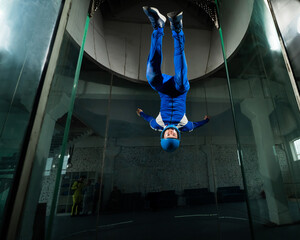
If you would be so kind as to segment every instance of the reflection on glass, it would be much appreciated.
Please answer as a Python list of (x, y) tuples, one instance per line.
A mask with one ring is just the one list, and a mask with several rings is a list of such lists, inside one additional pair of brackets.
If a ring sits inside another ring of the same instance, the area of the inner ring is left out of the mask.
[(5, 50), (9, 50), (9, 42), (11, 41), (10, 36), (11, 31), (9, 26), (8, 26), (6, 21), (5, 20), (7, 17), (7, 13), (9, 13), (8, 9), (4, 8), (0, 10), (0, 23), (2, 27), (1, 26), (0, 35), (0, 40), (1, 46), (0, 44), (0, 49)]
[[(22, 238), (33, 236), (47, 235), (47, 225), (49, 218), (53, 193), (58, 169), (60, 150), (66, 122), (66, 114), (68, 110), (73, 82), (79, 51), (79, 47), (70, 36), (67, 32), (65, 32), (57, 64), (47, 105), (39, 142), (37, 148), (37, 152), (35, 160), (35, 165), (32, 172), (30, 186), (27, 195), (26, 203), (22, 220), (22, 224), (19, 236)], [(56, 212), (65, 212), (70, 210), (72, 205), (72, 193), (69, 198), (68, 191), (72, 192), (65, 184), (63, 180), (67, 176), (67, 166), (69, 159), (69, 154), (67, 151), (63, 159), (62, 180), (58, 179), (65, 185), (62, 186), (59, 194), (58, 203), (56, 207)], [(80, 131), (70, 134), (70, 150), (72, 146), (71, 141), (82, 134)], [(85, 125), (78, 122), (75, 118), (71, 122), (80, 128)], [(35, 211), (35, 215), (31, 214)], [(54, 222), (57, 220), (54, 217)]]
[(274, 14), (274, 18), (278, 25), (282, 39), (288, 55), (288, 59), (292, 69), (293, 75), (295, 79), (299, 90), (300, 68), (300, 64), (299, 66), (298, 61), (300, 54), (300, 49), (299, 45), (300, 35), (300, 22), (299, 18), (300, 14), (300, 2), (297, 0), (277, 1), (279, 0), (269, 0)]
[(283, 225), (296, 223), (300, 218), (298, 194), (299, 181), (296, 172), (299, 168), (298, 163), (294, 161), (293, 156), (296, 152), (296, 146), (290, 142), (299, 138), (298, 126), (299, 118), (299, 112), (288, 75), (279, 46), (278, 40), (272, 18), (266, 4), (261, 1), (254, 1), (253, 11), (249, 28), (238, 52), (228, 63), (232, 88), (232, 96), (235, 104), (234, 109), (237, 119), (237, 127), (243, 154), (244, 174), (246, 180), (251, 214), (255, 239), (277, 238), (278, 232), (291, 240), (297, 236), (297, 226), (274, 228), (269, 228)]
[(30, 117), (33, 111), (33, 105), (48, 51), (60, 5), (57, 1), (52, 1), (44, 0), (40, 1), (30, 0), (25, 2), (18, 0), (7, 1), (1, 0), (0, 5), (0, 91), (1, 98), (0, 101), (0, 163), (1, 167), (0, 176), (0, 228), (2, 228), (4, 212), (14, 201), (9, 199), (13, 178), (18, 179), (19, 176), (15, 176), (15, 171), (19, 164), (22, 168), (22, 162), (19, 162), (20, 154)]

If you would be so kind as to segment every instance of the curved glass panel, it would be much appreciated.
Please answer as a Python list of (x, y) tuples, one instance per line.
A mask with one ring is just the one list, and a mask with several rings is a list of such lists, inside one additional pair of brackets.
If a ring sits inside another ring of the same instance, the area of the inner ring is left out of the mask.
[(0, 7), (0, 97), (0, 170), (0, 228), (2, 227), (4, 214), (8, 204), (14, 202), (10, 198), (13, 181), (20, 176), (15, 176), (17, 167), (22, 167), (22, 163), (20, 156), (22, 146), (25, 145), (24, 140), (27, 129), (30, 123), (30, 118), (35, 109), (34, 102), (41, 79), (42, 73), (44, 69), (48, 52), (60, 7), (61, 1), (55, 0), (51, 1), (45, 0), (40, 1), (32, 0), (26, 1), (12, 0), (12, 1), (0, 0)]
[(297, 153), (297, 140), (299, 136), (299, 111), (288, 73), (285, 64), (274, 23), (268, 5), (268, 1), (257, 1), (253, 2), (253, 12), (248, 30), (238, 52), (228, 62), (229, 73), (237, 127), (237, 131), (240, 142), (244, 168), (243, 172), (246, 186), (255, 239), (267, 239), (282, 236), (289, 239), (294, 239), (299, 233), (298, 226), (292, 225), (299, 221), (300, 217), (298, 197), (299, 193), (299, 187)]
[(289, 59), (294, 75), (299, 90), (300, 72), (300, 67), (298, 63), (300, 52), (299, 42), (300, 40), (300, 2), (296, 0), (281, 1), (277, 0), (271, 0), (271, 1), (275, 15), (280, 31), (282, 37), (286, 48)]

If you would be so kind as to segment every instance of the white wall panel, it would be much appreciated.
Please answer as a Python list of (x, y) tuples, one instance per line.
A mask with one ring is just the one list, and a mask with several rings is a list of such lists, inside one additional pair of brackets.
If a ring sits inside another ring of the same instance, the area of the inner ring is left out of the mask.
[(98, 33), (95, 28), (94, 35), (94, 40), (96, 44), (95, 45), (96, 50), (95, 51), (96, 58), (95, 60), (100, 63), (104, 66), (108, 68), (110, 68), (110, 66), (107, 49), (106, 46), (106, 42), (104, 36), (99, 33)]
[(227, 56), (228, 58), (232, 54), (239, 45), (243, 38), (248, 28), (252, 12), (253, 6), (253, 0), (242, 1), (240, 0), (233, 0), (229, 1), (224, 1), (222, 5), (220, 17), (222, 26), (223, 35), (225, 48)]
[(71, 35), (76, 42), (80, 45), (81, 45), (83, 34), (82, 29), (84, 29), (88, 11), (89, 1), (87, 0), (73, 0), (72, 3), (72, 9), (70, 12), (69, 18), (66, 29)]
[(85, 46), (84, 50), (94, 59), (96, 59), (94, 40), (94, 28), (93, 24), (90, 24), (87, 34), (86, 39)]
[(211, 33), (211, 41), (210, 45), (209, 56), (207, 64), (206, 73), (208, 73), (214, 70), (218, 67), (224, 62), (223, 60), (221, 44), (219, 36), (219, 33), (217, 29), (214, 29)]
[(141, 26), (137, 24), (134, 25), (126, 23), (122, 26), (128, 30), (124, 33), (125, 41), (125, 71), (124, 75), (132, 79), (138, 79), (138, 72), (140, 61), (140, 46), (139, 48), (140, 42), (140, 36)]
[(152, 28), (151, 26), (147, 24), (148, 25), (142, 25), (141, 31), (141, 45), (140, 60), (139, 79), (142, 80), (147, 81), (146, 78), (146, 72), (147, 60), (150, 48), (151, 38), (151, 32)]
[(115, 29), (113, 24), (110, 22), (106, 22), (105, 25), (106, 30), (105, 33), (106, 44), (107, 48), (110, 65), (111, 70), (112, 70), (120, 74), (124, 75), (125, 71), (125, 39), (123, 35)]
[(211, 36), (210, 31), (190, 29), (185, 29), (184, 32), (186, 37), (185, 52), (187, 60), (188, 66), (188, 79), (194, 79), (205, 74), (206, 72), (206, 66), (208, 61), (210, 46), (211, 39), (210, 38)]

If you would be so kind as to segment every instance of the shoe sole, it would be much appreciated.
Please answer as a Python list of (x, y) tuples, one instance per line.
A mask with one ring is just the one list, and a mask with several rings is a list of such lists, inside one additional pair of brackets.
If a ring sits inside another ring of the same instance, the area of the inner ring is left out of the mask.
[(144, 7), (143, 6), (144, 10), (150, 9), (154, 11), (155, 13), (156, 11), (156, 13), (159, 17), (161, 19), (165, 22), (163, 23), (166, 23), (166, 19), (167, 20), (165, 16), (161, 14), (157, 8), (151, 7)]
[(172, 19), (176, 17), (181, 16), (183, 15), (183, 11), (179, 12), (173, 12), (167, 13), (167, 17), (170, 19)]

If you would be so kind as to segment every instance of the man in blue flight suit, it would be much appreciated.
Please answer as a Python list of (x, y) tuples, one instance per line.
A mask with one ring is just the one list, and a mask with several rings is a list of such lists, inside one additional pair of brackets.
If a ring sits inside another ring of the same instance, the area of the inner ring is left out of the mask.
[(152, 88), (159, 93), (161, 101), (160, 112), (156, 118), (156, 119), (144, 113), (142, 109), (138, 108), (136, 112), (138, 116), (141, 116), (150, 123), (151, 128), (158, 131), (162, 131), (161, 136), (161, 145), (164, 150), (168, 152), (173, 152), (179, 147), (181, 136), (180, 132), (189, 132), (196, 128), (205, 124), (209, 121), (209, 117), (205, 115), (204, 120), (197, 122), (188, 121), (186, 114), (186, 96), (190, 86), (187, 77), (187, 65), (184, 50), (185, 37), (182, 30), (183, 26), (182, 17), (183, 19), (183, 11), (172, 12), (168, 13), (167, 16), (169, 20), (174, 40), (174, 56), (175, 76), (171, 76), (161, 73), (162, 53), (162, 42), (164, 26), (166, 22), (166, 17), (161, 14), (156, 8), (144, 6), (143, 9), (150, 21), (154, 30), (151, 37), (151, 44), (150, 51), (147, 62), (147, 69), (146, 76), (149, 83)]

